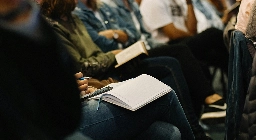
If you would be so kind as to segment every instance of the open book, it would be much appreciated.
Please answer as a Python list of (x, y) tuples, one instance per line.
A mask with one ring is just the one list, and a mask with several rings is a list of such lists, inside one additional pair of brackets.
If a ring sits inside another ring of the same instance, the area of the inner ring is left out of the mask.
[(124, 50), (117, 54), (115, 56), (117, 63), (116, 68), (127, 62), (136, 57), (142, 54), (144, 54), (148, 55), (148, 53), (146, 49), (145, 45), (143, 41), (139, 41), (126, 48)]
[(151, 76), (146, 74), (143, 74), (139, 76), (122, 82), (109, 84), (108, 87), (112, 87), (112, 89), (103, 93), (91, 98), (98, 99), (100, 98), (102, 100), (133, 111), (134, 111), (144, 106), (153, 101), (166, 94), (172, 90), (172, 88), (155, 78)]

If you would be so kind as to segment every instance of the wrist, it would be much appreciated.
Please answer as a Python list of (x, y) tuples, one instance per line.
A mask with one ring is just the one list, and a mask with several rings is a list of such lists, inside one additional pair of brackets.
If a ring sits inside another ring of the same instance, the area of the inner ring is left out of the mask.
[(119, 38), (119, 34), (113, 30), (113, 39), (116, 40)]
[(186, 3), (187, 5), (192, 4), (192, 0), (186, 0)]

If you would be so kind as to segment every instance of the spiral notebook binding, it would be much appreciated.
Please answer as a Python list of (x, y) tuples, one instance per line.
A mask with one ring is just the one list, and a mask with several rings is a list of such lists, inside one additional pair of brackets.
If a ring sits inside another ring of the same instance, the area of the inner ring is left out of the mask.
[(101, 88), (92, 93), (88, 94), (85, 95), (80, 98), (81, 102), (82, 102), (90, 98), (101, 94), (111, 90), (113, 89), (113, 87), (107, 86), (102, 88)]

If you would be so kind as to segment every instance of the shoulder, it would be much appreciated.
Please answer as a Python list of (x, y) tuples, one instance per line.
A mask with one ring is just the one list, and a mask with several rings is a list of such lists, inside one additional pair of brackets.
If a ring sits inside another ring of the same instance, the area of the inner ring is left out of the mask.
[(59, 26), (59, 23), (56, 21), (48, 17), (44, 16), (41, 16), (52, 26), (56, 26), (54, 25)]

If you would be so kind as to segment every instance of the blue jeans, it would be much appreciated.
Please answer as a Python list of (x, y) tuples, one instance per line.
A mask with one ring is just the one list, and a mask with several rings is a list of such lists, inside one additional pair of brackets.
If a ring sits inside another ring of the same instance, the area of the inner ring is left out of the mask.
[[(176, 59), (169, 57), (158, 57), (154, 58), (148, 58), (143, 60), (140, 66), (141, 68), (141, 73), (145, 73), (150, 75), (171, 86), (175, 90), (142, 108), (134, 112), (130, 111), (108, 103), (104, 102), (100, 103), (100, 109), (96, 112), (97, 101), (92, 100), (83, 103), (83, 117), (80, 129), (84, 134), (95, 139), (131, 139), (135, 138), (147, 130), (154, 122), (158, 121), (167, 122), (177, 127), (181, 134), (182, 139), (190, 140), (195, 138), (194, 137), (189, 124), (175, 92), (174, 91), (182, 92), (187, 89), (185, 80), (180, 80), (180, 78), (184, 79), (183, 78), (181, 70), (180, 70), (178, 61)], [(173, 139), (173, 137), (168, 137), (165, 139)], [(172, 131), (176, 133), (178, 131)], [(161, 128), (161, 125), (158, 126)]]
[[(179, 132), (177, 133), (176, 127), (178, 128), (181, 134), (182, 138), (188, 140), (193, 139), (193, 135), (184, 113), (182, 109), (174, 91), (173, 91), (138, 110), (134, 112), (106, 102), (101, 102), (98, 110), (97, 111), (98, 101), (96, 100), (92, 100), (86, 101), (82, 103), (82, 117), (81, 124), (79, 130), (85, 135), (90, 137), (95, 140), (126, 140), (134, 139), (149, 129), (151, 125), (157, 121), (167, 122), (174, 125), (173, 129), (170, 133), (174, 132), (173, 137), (165, 138), (171, 140), (179, 136)], [(159, 129), (162, 129), (161, 125), (158, 125)]]
[(241, 32), (237, 30), (236, 30), (232, 32), (231, 41), (231, 45), (229, 59), (228, 83), (228, 89), (226, 102), (228, 106), (227, 107), (226, 123), (225, 127), (226, 131), (225, 138), (228, 140), (234, 139), (237, 137), (240, 125), (240, 122), (243, 109), (244, 105), (245, 98), (247, 91), (248, 85), (249, 85), (251, 66), (252, 62), (252, 58), (247, 48), (247, 43), (249, 43), (249, 40), (245, 38), (244, 34)]
[(168, 85), (173, 88), (180, 102), (184, 112), (185, 112), (187, 119), (193, 132), (196, 137), (201, 137), (199, 136), (205, 135), (204, 131), (200, 125), (196, 114), (194, 110), (191, 98), (189, 89), (187, 85), (187, 83), (182, 72), (182, 70), (179, 63), (176, 58), (163, 56), (161, 57), (154, 57), (145, 59), (141, 64), (141, 65), (144, 69), (143, 73), (146, 73), (153, 76)]

